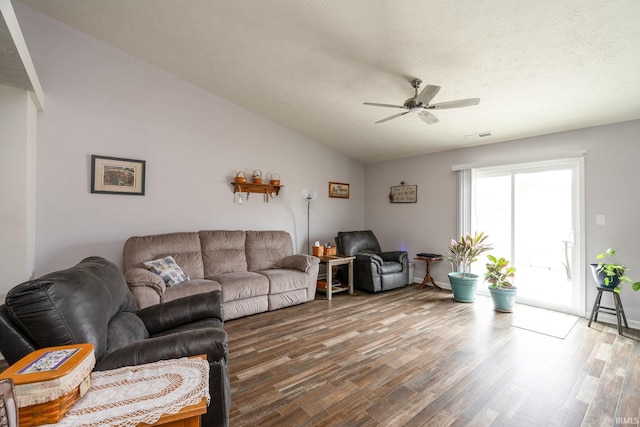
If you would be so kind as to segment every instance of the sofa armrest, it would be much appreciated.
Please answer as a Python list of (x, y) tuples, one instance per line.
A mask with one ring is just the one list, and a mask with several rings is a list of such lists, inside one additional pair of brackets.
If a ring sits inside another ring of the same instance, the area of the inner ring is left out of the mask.
[(289, 269), (294, 269), (306, 272), (314, 265), (319, 265), (320, 259), (314, 256), (307, 255), (303, 254), (296, 254), (284, 258), (283, 263), (283, 267)]
[(141, 268), (133, 268), (125, 271), (125, 279), (129, 287), (133, 288), (134, 287), (146, 286), (154, 289), (160, 296), (166, 291), (166, 285), (163, 279), (158, 275), (148, 270)]
[(224, 318), (221, 292), (217, 290), (208, 293), (191, 295), (171, 301), (151, 306), (140, 310), (136, 313), (142, 320), (149, 333), (153, 334), (200, 320), (210, 318), (216, 318), (223, 322)]
[(136, 342), (104, 355), (97, 363), (95, 369), (100, 371), (155, 362), (161, 360), (195, 356), (206, 354), (209, 363), (226, 359), (228, 350), (226, 331), (220, 328), (200, 328), (147, 339)]
[(368, 253), (358, 253), (354, 256), (356, 256), (356, 262), (366, 262), (374, 264), (378, 267), (382, 265), (384, 261), (383, 260), (379, 255)]
[(403, 263), (408, 260), (408, 255), (406, 251), (389, 251), (387, 252), (383, 252), (378, 254), (382, 260), (387, 261), (392, 261), (396, 262)]

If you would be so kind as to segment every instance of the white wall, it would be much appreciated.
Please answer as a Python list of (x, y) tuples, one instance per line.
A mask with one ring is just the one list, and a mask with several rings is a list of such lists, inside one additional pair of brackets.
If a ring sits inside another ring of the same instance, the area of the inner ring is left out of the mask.
[(0, 237), (0, 269), (2, 276), (0, 283), (0, 303), (4, 302), (4, 294), (16, 284), (28, 280), (34, 268), (35, 238), (35, 126), (36, 108), (31, 97), (26, 90), (0, 85)]
[[(207, 229), (282, 229), (290, 232), (299, 251), (306, 252), (307, 204), (299, 195), (304, 188), (314, 187), (320, 196), (311, 206), (311, 240), (332, 241), (337, 230), (361, 228), (364, 220), (364, 169), (362, 165), (322, 145), (318, 144), (83, 34), (20, 4), (16, 4), (16, 11), (47, 99), (47, 109), (38, 116), (36, 275), (67, 267), (90, 255), (103, 256), (121, 265), (123, 244), (128, 236)], [(146, 160), (146, 196), (90, 194), (90, 158), (92, 154)], [(254, 194), (242, 205), (234, 204), (231, 183), (237, 169), (251, 173), (257, 167), (265, 173), (278, 172), (284, 187), (277, 198), (264, 204), (260, 195)], [(328, 180), (351, 183), (351, 198), (347, 200), (327, 198)]]
[[(585, 151), (586, 263), (595, 262), (595, 256), (609, 247), (617, 248), (622, 261), (630, 268), (629, 277), (640, 282), (640, 198), (638, 194), (638, 162), (640, 158), (640, 120), (623, 123), (549, 135), (504, 143), (487, 145), (401, 160), (372, 164), (365, 166), (365, 225), (376, 232), (384, 248), (405, 247), (412, 258), (418, 252), (444, 253), (449, 239), (456, 237), (456, 176), (451, 167), (459, 164), (491, 162), (495, 164), (506, 164), (565, 157)], [(414, 204), (390, 204), (388, 198), (389, 186), (398, 185), (402, 181), (418, 185), (418, 202)], [(628, 319), (640, 329), (640, 292), (633, 292), (628, 286), (623, 289), (622, 299)], [(432, 264), (431, 271), (437, 282), (448, 283), (446, 275), (451, 269), (447, 261)], [(596, 294), (590, 271), (585, 270), (587, 297), (585, 312), (590, 312)], [(605, 214), (607, 223), (603, 226), (596, 226), (596, 214)], [(416, 276), (423, 277), (425, 269), (424, 264), (416, 263)]]

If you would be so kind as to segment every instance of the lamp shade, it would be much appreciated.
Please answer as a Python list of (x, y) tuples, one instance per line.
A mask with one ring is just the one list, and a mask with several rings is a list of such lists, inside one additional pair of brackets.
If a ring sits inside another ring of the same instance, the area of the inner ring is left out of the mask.
[(307, 201), (311, 201), (316, 199), (318, 195), (317, 191), (313, 189), (303, 189), (301, 193), (301, 197)]

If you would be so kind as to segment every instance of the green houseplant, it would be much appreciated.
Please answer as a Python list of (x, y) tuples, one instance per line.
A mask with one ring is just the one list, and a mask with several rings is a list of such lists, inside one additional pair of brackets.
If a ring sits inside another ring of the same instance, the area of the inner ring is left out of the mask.
[(486, 265), (486, 270), (484, 278), (489, 284), (488, 286), (494, 305), (494, 310), (501, 312), (511, 312), (514, 306), (517, 289), (511, 282), (512, 278), (515, 276), (516, 268), (509, 265), (509, 261), (502, 257), (498, 258), (492, 255), (488, 255), (489, 262)]
[(449, 279), (453, 293), (454, 300), (461, 302), (474, 302), (478, 276), (470, 272), (471, 265), (476, 262), (481, 254), (492, 249), (490, 245), (486, 243), (488, 237), (483, 232), (476, 232), (472, 236), (469, 232), (458, 240), (452, 239), (448, 248), (446, 258), (451, 264), (454, 271), (448, 274)]
[(594, 279), (599, 286), (612, 288), (615, 292), (620, 293), (622, 284), (626, 283), (630, 283), (634, 291), (638, 291), (640, 288), (640, 282), (633, 282), (626, 274), (627, 268), (621, 263), (616, 254), (616, 249), (608, 248), (605, 252), (598, 254), (596, 258), (603, 261), (596, 264), (590, 264)]

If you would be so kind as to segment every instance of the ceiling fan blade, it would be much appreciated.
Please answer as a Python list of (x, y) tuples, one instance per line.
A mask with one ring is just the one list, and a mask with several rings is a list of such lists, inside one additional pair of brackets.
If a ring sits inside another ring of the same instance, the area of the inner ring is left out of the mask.
[(422, 120), (428, 124), (433, 124), (438, 122), (439, 120), (437, 117), (426, 110), (422, 110), (418, 115)]
[(400, 113), (383, 119), (376, 122), (375, 122), (376, 124), (385, 122), (393, 119), (404, 115), (409, 113), (409, 111), (405, 111), (407, 112)]
[(428, 85), (417, 95), (416, 102), (420, 102), (425, 105), (429, 105), (429, 102), (434, 98), (441, 88), (440, 86)]
[(368, 105), (375, 106), (393, 108), (407, 108), (403, 106), (389, 104), (377, 103), (373, 103), (365, 102), (364, 105)]
[(446, 109), (464, 107), (478, 105), (481, 99), (478, 98), (474, 98), (470, 99), (466, 99), (451, 101), (443, 102), (429, 105), (427, 108), (432, 109)]

